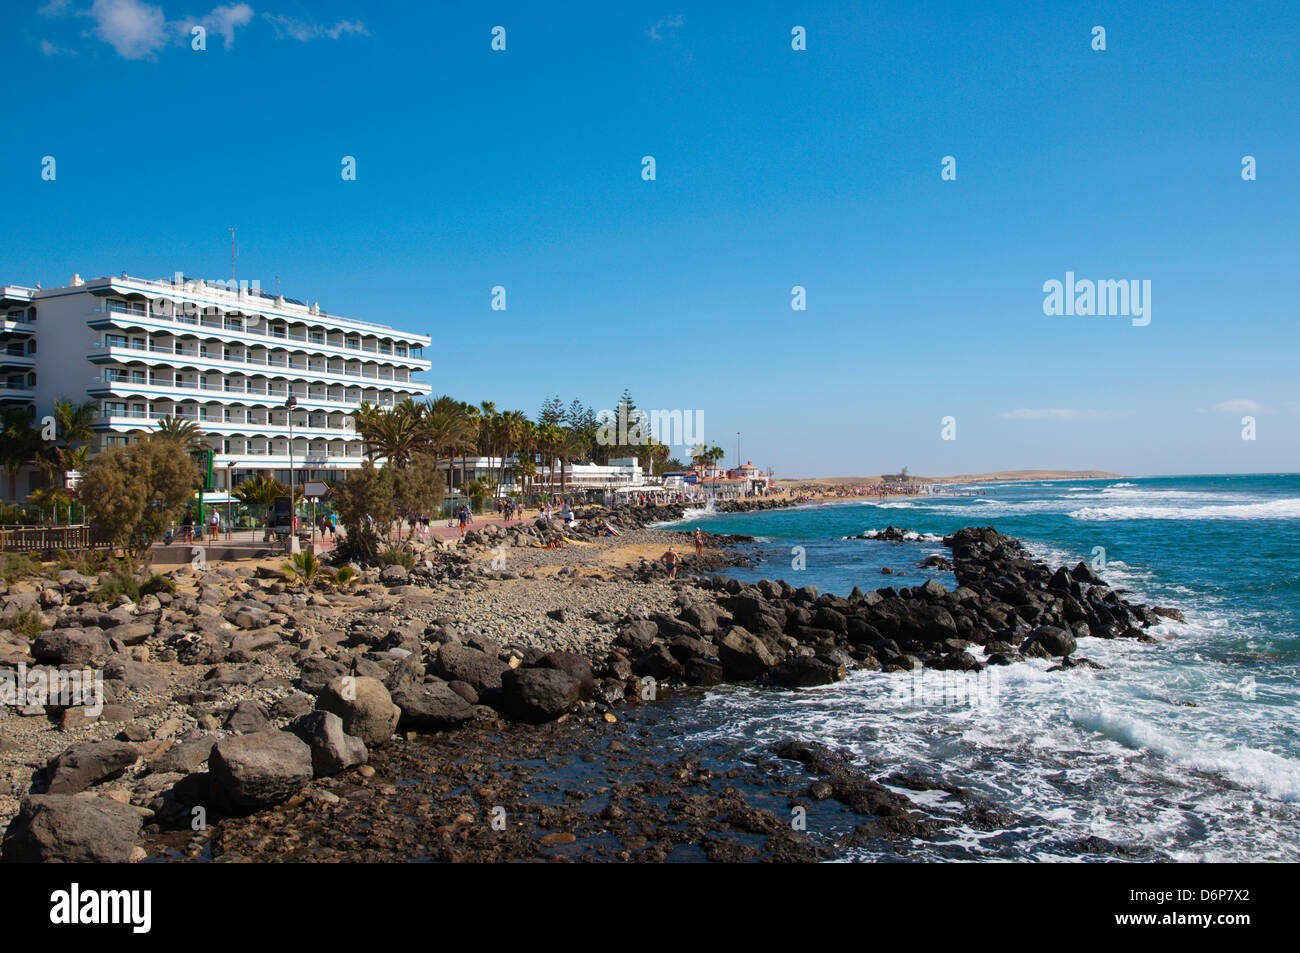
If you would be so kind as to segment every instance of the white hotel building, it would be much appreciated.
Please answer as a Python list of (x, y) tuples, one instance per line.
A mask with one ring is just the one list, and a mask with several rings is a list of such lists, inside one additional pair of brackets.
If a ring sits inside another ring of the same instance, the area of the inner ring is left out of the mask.
[[(261, 291), (199, 281), (141, 279), (123, 276), (82, 281), (77, 275), (67, 288), (0, 287), (0, 403), (30, 405), (38, 424), (60, 398), (99, 403), (94, 450), (129, 441), (155, 428), (158, 417), (179, 417), (196, 421), (210, 438), (214, 452), (214, 502), (226, 499), (230, 487), (259, 472), (288, 483), (290, 462), (289, 396), (297, 400), (292, 412), (293, 467), (296, 481), (339, 478), (363, 462), (363, 446), (350, 414), (363, 402), (385, 406), (428, 395), (430, 387), (413, 379), (431, 365), (422, 355), (431, 338), (324, 312), (317, 307)], [(22, 500), (39, 482), (40, 475), (19, 476), (17, 497)], [(8, 479), (0, 481), (0, 492), (8, 493)]]

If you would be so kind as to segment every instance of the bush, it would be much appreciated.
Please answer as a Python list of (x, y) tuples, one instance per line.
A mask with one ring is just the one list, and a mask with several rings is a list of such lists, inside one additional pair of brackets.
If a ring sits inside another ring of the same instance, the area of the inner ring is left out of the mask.
[(0, 629), (7, 629), (17, 634), (23, 635), (30, 640), (34, 640), (41, 632), (49, 628), (45, 623), (40, 613), (34, 610), (23, 610), (0, 618)]
[(379, 553), (379, 562), (381, 566), (400, 565), (409, 570), (414, 569), (415, 559), (413, 552), (397, 547), (390, 547)]
[(141, 596), (165, 592), (170, 594), (176, 592), (176, 585), (174, 580), (164, 575), (154, 573), (139, 589)]
[(336, 564), (356, 563), (363, 566), (372, 566), (378, 562), (380, 553), (384, 546), (383, 538), (364, 523), (359, 526), (348, 529), (347, 534), (338, 544), (331, 554), (331, 560)]
[(22, 553), (5, 555), (3, 567), (0, 571), (6, 583), (12, 583), (20, 579), (30, 576), (40, 576), (45, 569), (41, 563)]
[(126, 595), (134, 602), (138, 602), (142, 594), (140, 584), (133, 576), (118, 571), (112, 579), (104, 583), (92, 593), (91, 597), (94, 601), (108, 603), (116, 600), (122, 595)]

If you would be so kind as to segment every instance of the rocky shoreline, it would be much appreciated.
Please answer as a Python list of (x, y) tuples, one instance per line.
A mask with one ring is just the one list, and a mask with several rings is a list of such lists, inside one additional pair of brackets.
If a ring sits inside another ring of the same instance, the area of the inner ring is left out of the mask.
[[(291, 585), (271, 567), (177, 572), (177, 591), (101, 605), (89, 599), (95, 580), (74, 577), (10, 590), (0, 600), (6, 614), (30, 603), (53, 624), (26, 647), (9, 632), (2, 664), (92, 666), (103, 673), (107, 705), (98, 719), (79, 723), (81, 709), (52, 707), (0, 719), (0, 818), (4, 860), (267, 859), (703, 859), (817, 860), (861, 842), (929, 836), (951, 822), (922, 810), (902, 792), (929, 785), (970, 801), (970, 817), (1013, 822), (936, 779), (874, 779), (816, 745), (784, 746), (759, 764), (735, 762), (723, 772), (665, 751), (654, 737), (654, 704), (729, 681), (794, 688), (838, 682), (854, 669), (891, 673), (923, 668), (967, 672), (1038, 656), (1061, 668), (1094, 664), (1075, 655), (1077, 637), (1140, 638), (1171, 611), (1131, 604), (1082, 564), (1053, 572), (993, 528), (968, 528), (948, 537), (957, 589), (937, 584), (831, 596), (776, 580), (746, 585), (716, 572), (747, 557), (734, 538), (710, 537), (705, 560), (683, 559), (683, 577), (669, 582), (653, 556), (681, 533), (647, 528), (680, 517), (686, 507), (648, 507), (643, 511), (583, 511), (578, 520), (610, 519), (624, 535), (614, 539), (543, 521), (504, 531), (477, 531), (460, 545), (427, 544), (416, 567), (367, 570), (354, 588)], [(810, 834), (796, 820), (824, 812), (836, 804), (836, 838)]]

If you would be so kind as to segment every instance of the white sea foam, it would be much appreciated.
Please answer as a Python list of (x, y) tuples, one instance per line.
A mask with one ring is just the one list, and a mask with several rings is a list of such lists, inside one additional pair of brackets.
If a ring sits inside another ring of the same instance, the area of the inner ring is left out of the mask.
[(1221, 749), (1199, 742), (1191, 744), (1166, 733), (1134, 716), (1107, 711), (1099, 708), (1074, 717), (1073, 721), (1080, 726), (1099, 733), (1130, 748), (1148, 750), (1191, 769), (1219, 776), (1285, 802), (1300, 802), (1300, 762), (1263, 750), (1242, 746), (1232, 749)]
[(1183, 506), (1136, 504), (1101, 507), (1084, 507), (1066, 513), (1071, 519), (1091, 521), (1138, 520), (1195, 520), (1240, 519), (1251, 520), (1300, 518), (1300, 498), (1284, 498), (1265, 502)]

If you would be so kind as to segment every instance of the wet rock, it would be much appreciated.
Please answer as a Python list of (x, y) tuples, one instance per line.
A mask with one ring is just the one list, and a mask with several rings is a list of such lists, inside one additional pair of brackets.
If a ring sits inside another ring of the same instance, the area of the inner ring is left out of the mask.
[(747, 681), (757, 679), (778, 663), (777, 659), (763, 641), (741, 626), (732, 626), (718, 643), (718, 656), (728, 680), (737, 681)]

